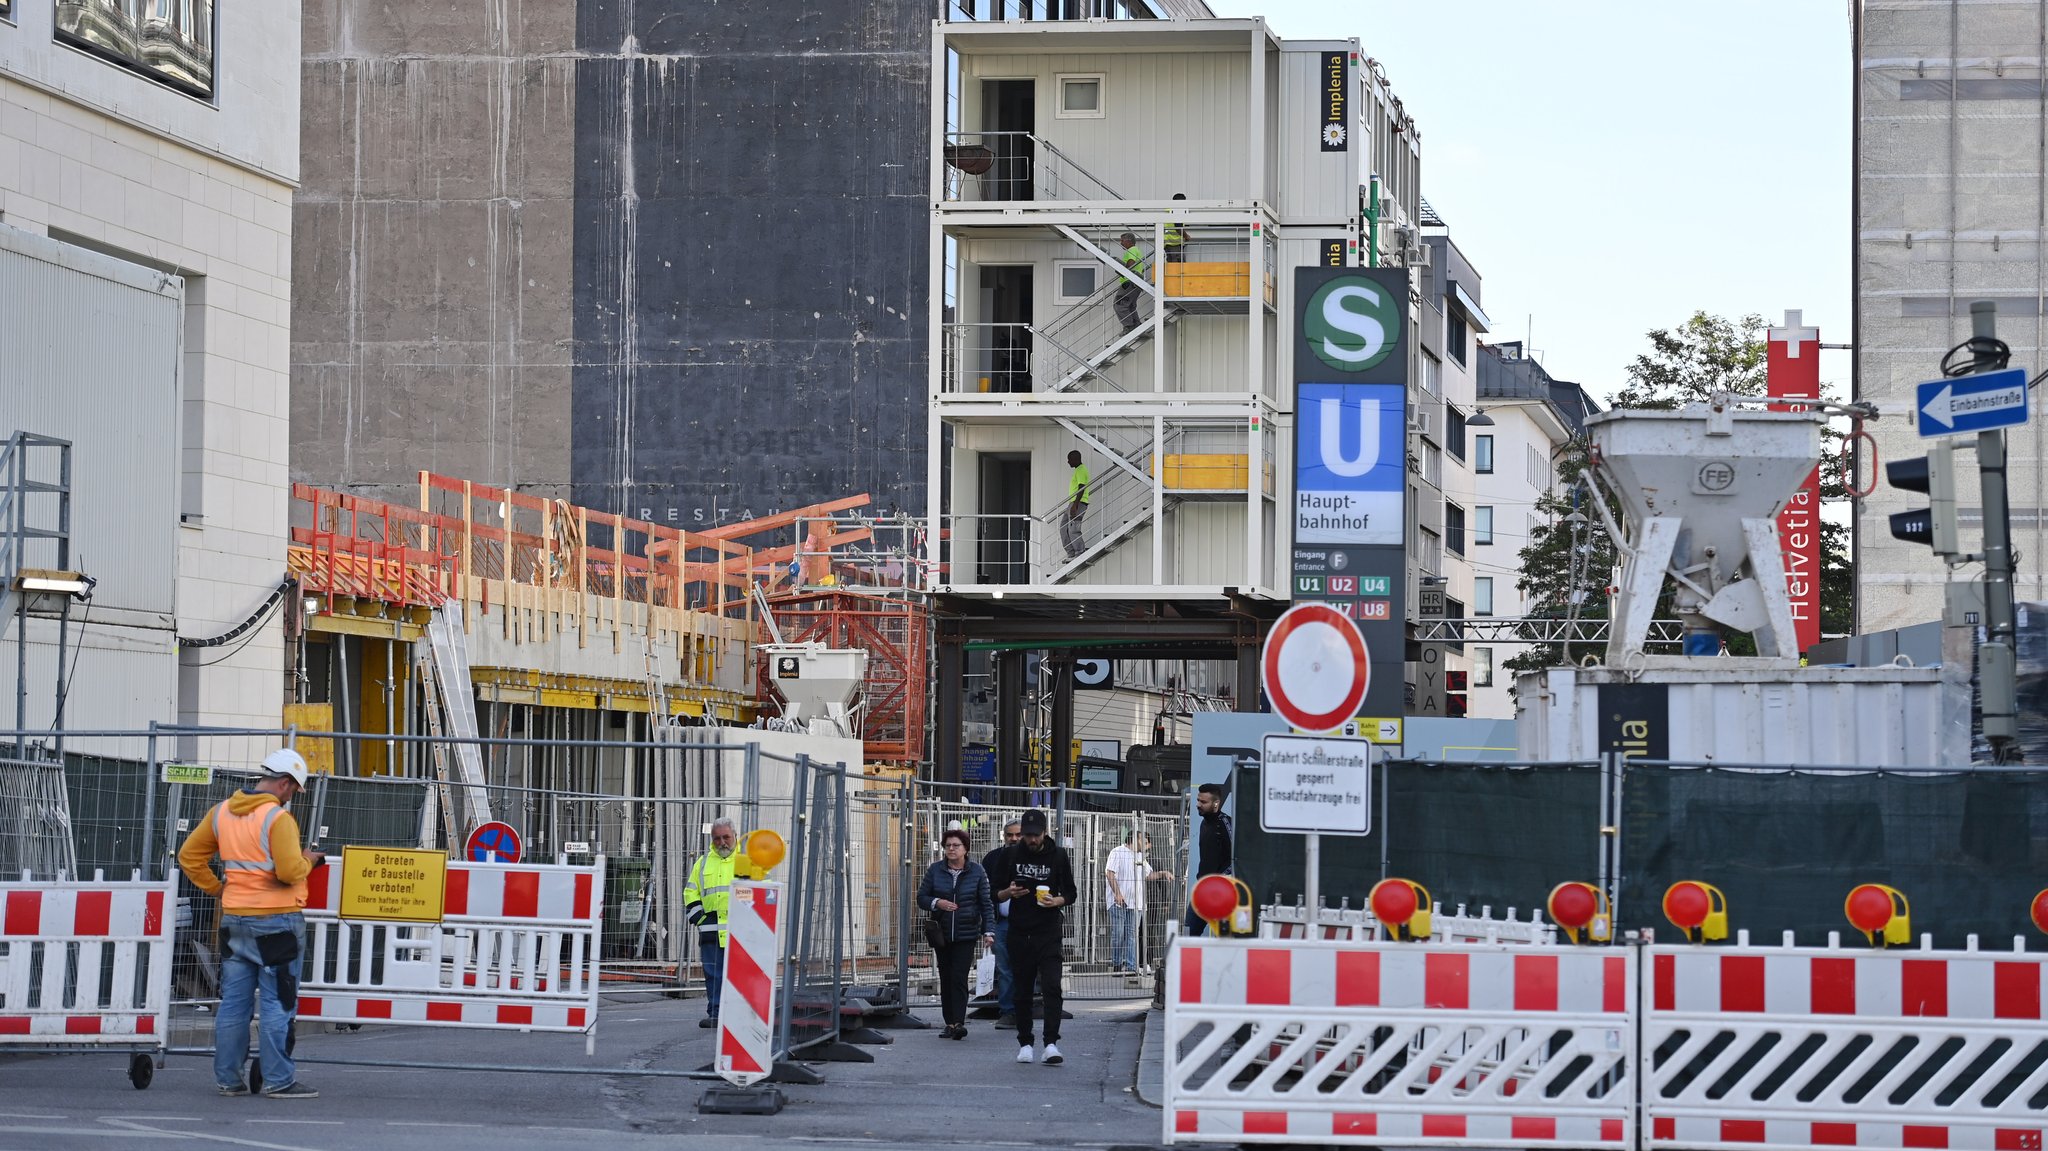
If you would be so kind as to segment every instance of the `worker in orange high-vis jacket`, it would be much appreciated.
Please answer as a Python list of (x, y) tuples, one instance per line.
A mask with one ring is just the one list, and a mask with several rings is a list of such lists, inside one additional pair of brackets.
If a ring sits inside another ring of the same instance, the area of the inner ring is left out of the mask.
[[(261, 1094), (268, 1098), (307, 1099), (319, 1094), (296, 1079), (289, 1038), (295, 1020), (309, 874), (324, 862), (323, 853), (302, 850), (300, 827), (284, 807), (307, 785), (307, 761), (287, 747), (266, 755), (258, 782), (215, 805), (189, 834), (177, 854), (181, 870), (201, 890), (220, 896), (222, 909), (220, 1005), (216, 1016), (214, 1073), (220, 1095), (232, 1096), (249, 1094), (243, 1071), (249, 1048), (249, 1022), (260, 994), (259, 1053), (263, 1076)], [(221, 877), (217, 879), (209, 863), (215, 856), (221, 860)]]

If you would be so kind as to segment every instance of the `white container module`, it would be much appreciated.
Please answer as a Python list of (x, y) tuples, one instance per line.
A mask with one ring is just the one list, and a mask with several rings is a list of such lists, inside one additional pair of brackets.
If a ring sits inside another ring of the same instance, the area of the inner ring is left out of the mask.
[(1729, 765), (1858, 766), (1900, 768), (1968, 765), (1969, 759), (1968, 684), (1943, 684), (1941, 667), (1787, 667), (1774, 660), (1637, 656), (1628, 667), (1567, 667), (1522, 674), (1518, 679), (1517, 755), (1530, 760), (1591, 761), (1611, 752), (1629, 759)]

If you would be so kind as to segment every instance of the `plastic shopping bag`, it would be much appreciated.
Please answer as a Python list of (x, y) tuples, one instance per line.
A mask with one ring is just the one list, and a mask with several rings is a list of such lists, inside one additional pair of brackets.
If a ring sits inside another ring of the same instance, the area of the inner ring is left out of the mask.
[(996, 959), (992, 950), (984, 950), (976, 963), (974, 986), (974, 996), (978, 997), (990, 994), (994, 987), (996, 968)]

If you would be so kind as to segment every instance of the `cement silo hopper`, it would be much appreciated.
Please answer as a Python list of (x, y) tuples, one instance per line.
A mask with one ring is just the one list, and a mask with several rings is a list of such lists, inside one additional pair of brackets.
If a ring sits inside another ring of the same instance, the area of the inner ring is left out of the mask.
[(1796, 661), (1799, 655), (1775, 518), (1819, 460), (1823, 417), (1819, 413), (1742, 410), (1731, 401), (1692, 404), (1675, 411), (1613, 410), (1586, 419), (1594, 465), (1623, 512), (1616, 539), (1623, 557), (1622, 575), (1612, 607), (1607, 659), (1614, 666), (1641, 650), (1666, 579), (1674, 585), (1673, 609), (1686, 628), (1686, 655), (1717, 654), (1722, 628), (1754, 634), (1759, 655)]
[(861, 649), (831, 648), (821, 643), (773, 643), (762, 645), (773, 686), (784, 702), (783, 716), (815, 735), (860, 739), (858, 700), (864, 688), (868, 653)]

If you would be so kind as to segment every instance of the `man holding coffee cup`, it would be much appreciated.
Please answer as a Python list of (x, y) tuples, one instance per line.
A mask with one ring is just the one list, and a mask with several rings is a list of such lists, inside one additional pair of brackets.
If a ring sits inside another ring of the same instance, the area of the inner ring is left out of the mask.
[(1057, 1045), (1061, 1023), (1063, 968), (1062, 946), (1063, 910), (1078, 897), (1070, 857), (1049, 835), (1046, 813), (1032, 809), (1021, 816), (1022, 840), (1005, 852), (989, 878), (997, 900), (1012, 900), (1006, 941), (1012, 974), (1020, 1048), (1017, 1063), (1037, 1062), (1033, 1034), (1032, 989), (1035, 980), (1043, 1003), (1044, 1021), (1043, 1063), (1059, 1066), (1064, 1059)]

